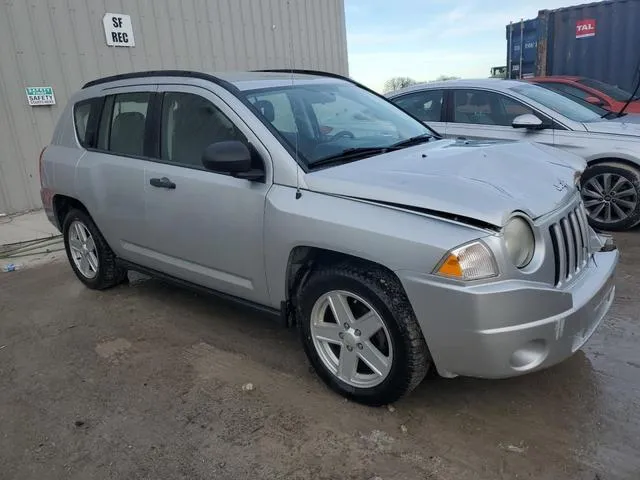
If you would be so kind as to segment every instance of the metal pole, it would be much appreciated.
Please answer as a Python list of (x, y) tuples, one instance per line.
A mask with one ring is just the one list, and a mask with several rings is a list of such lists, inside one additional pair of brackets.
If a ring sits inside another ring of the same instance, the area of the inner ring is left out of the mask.
[(520, 41), (521, 39), (520, 46), (520, 55), (519, 72), (519, 76), (521, 80), (522, 78), (522, 65), (523, 59), (524, 37), (524, 21), (522, 17), (521, 19), (520, 32)]
[(505, 78), (511, 79), (512, 77), (512, 52), (513, 46), (512, 42), (513, 32), (513, 25), (512, 21), (510, 21), (509, 26), (509, 30), (508, 53), (508, 68), (507, 77)]

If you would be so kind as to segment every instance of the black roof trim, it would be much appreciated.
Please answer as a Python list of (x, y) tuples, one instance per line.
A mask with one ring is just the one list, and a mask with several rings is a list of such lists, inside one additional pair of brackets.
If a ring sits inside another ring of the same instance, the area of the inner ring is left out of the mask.
[(193, 78), (211, 81), (220, 85), (228, 89), (231, 87), (235, 90), (235, 87), (229, 83), (213, 75), (195, 71), (177, 70), (153, 70), (151, 71), (141, 71), (121, 74), (105, 77), (88, 82), (82, 87), (83, 89), (102, 84), (123, 80), (150, 77), (160, 77), (164, 76), (175, 77), (184, 77)]
[(365, 86), (346, 76), (330, 72), (316, 70), (306, 69), (260, 69), (258, 70), (253, 70), (256, 72), (263, 72), (267, 73), (271, 72), (276, 73), (284, 73), (303, 74), (319, 76), (334, 78), (343, 80), (354, 84), (358, 86), (367, 90), (371, 90)]

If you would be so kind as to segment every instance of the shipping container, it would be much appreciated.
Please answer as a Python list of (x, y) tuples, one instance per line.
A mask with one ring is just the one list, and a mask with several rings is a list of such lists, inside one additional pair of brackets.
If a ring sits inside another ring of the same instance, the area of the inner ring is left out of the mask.
[[(201, 70), (207, 72), (290, 67), (323, 70), (348, 75), (348, 68), (344, 0), (1, 0), (0, 9), (0, 212), (9, 214), (41, 207), (39, 190), (38, 157), (42, 147), (49, 143), (55, 123), (68, 98), (86, 82), (104, 76), (140, 70), (169, 69)], [(110, 25), (109, 16), (127, 19), (127, 36), (123, 37), (124, 27)]]
[[(632, 91), (639, 77), (640, 59), (640, 0), (610, 0), (552, 10), (540, 10), (537, 18), (507, 25), (507, 62), (511, 59), (510, 78), (519, 78), (527, 76), (562, 75), (572, 75), (593, 78)], [(530, 48), (522, 48), (523, 55), (520, 55), (519, 44)], [(522, 70), (518, 70), (520, 66), (520, 58), (522, 58)]]
[(534, 75), (536, 66), (538, 31), (538, 19), (525, 20), (508, 24), (506, 30), (508, 48), (507, 57), (507, 71), (511, 73), (509, 78), (526, 78)]

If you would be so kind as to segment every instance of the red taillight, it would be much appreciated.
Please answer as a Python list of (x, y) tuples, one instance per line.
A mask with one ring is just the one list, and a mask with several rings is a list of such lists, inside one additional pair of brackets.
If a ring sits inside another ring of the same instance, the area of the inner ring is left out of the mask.
[(40, 181), (42, 187), (43, 181), (43, 156), (45, 151), (47, 147), (44, 147), (41, 151), (39, 157), (39, 169)]

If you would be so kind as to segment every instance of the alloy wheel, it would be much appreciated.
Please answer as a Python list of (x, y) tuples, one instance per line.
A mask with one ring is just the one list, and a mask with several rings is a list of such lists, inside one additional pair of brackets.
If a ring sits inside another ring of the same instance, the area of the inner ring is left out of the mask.
[(82, 222), (75, 220), (71, 224), (68, 230), (68, 240), (71, 257), (78, 271), (87, 279), (92, 279), (96, 277), (99, 266), (99, 262), (96, 248), (94, 240), (89, 230)]
[(635, 210), (638, 204), (638, 193), (634, 185), (626, 177), (613, 173), (602, 173), (591, 178), (585, 183), (582, 189), (582, 193), (585, 207), (589, 216), (594, 220), (601, 223), (608, 224), (619, 222), (624, 220), (630, 216)]
[(393, 349), (389, 333), (381, 316), (368, 302), (351, 292), (337, 290), (325, 293), (315, 302), (311, 314), (310, 330), (314, 346), (325, 367), (343, 382), (358, 388), (372, 388), (383, 382), (391, 370), (393, 359)]

